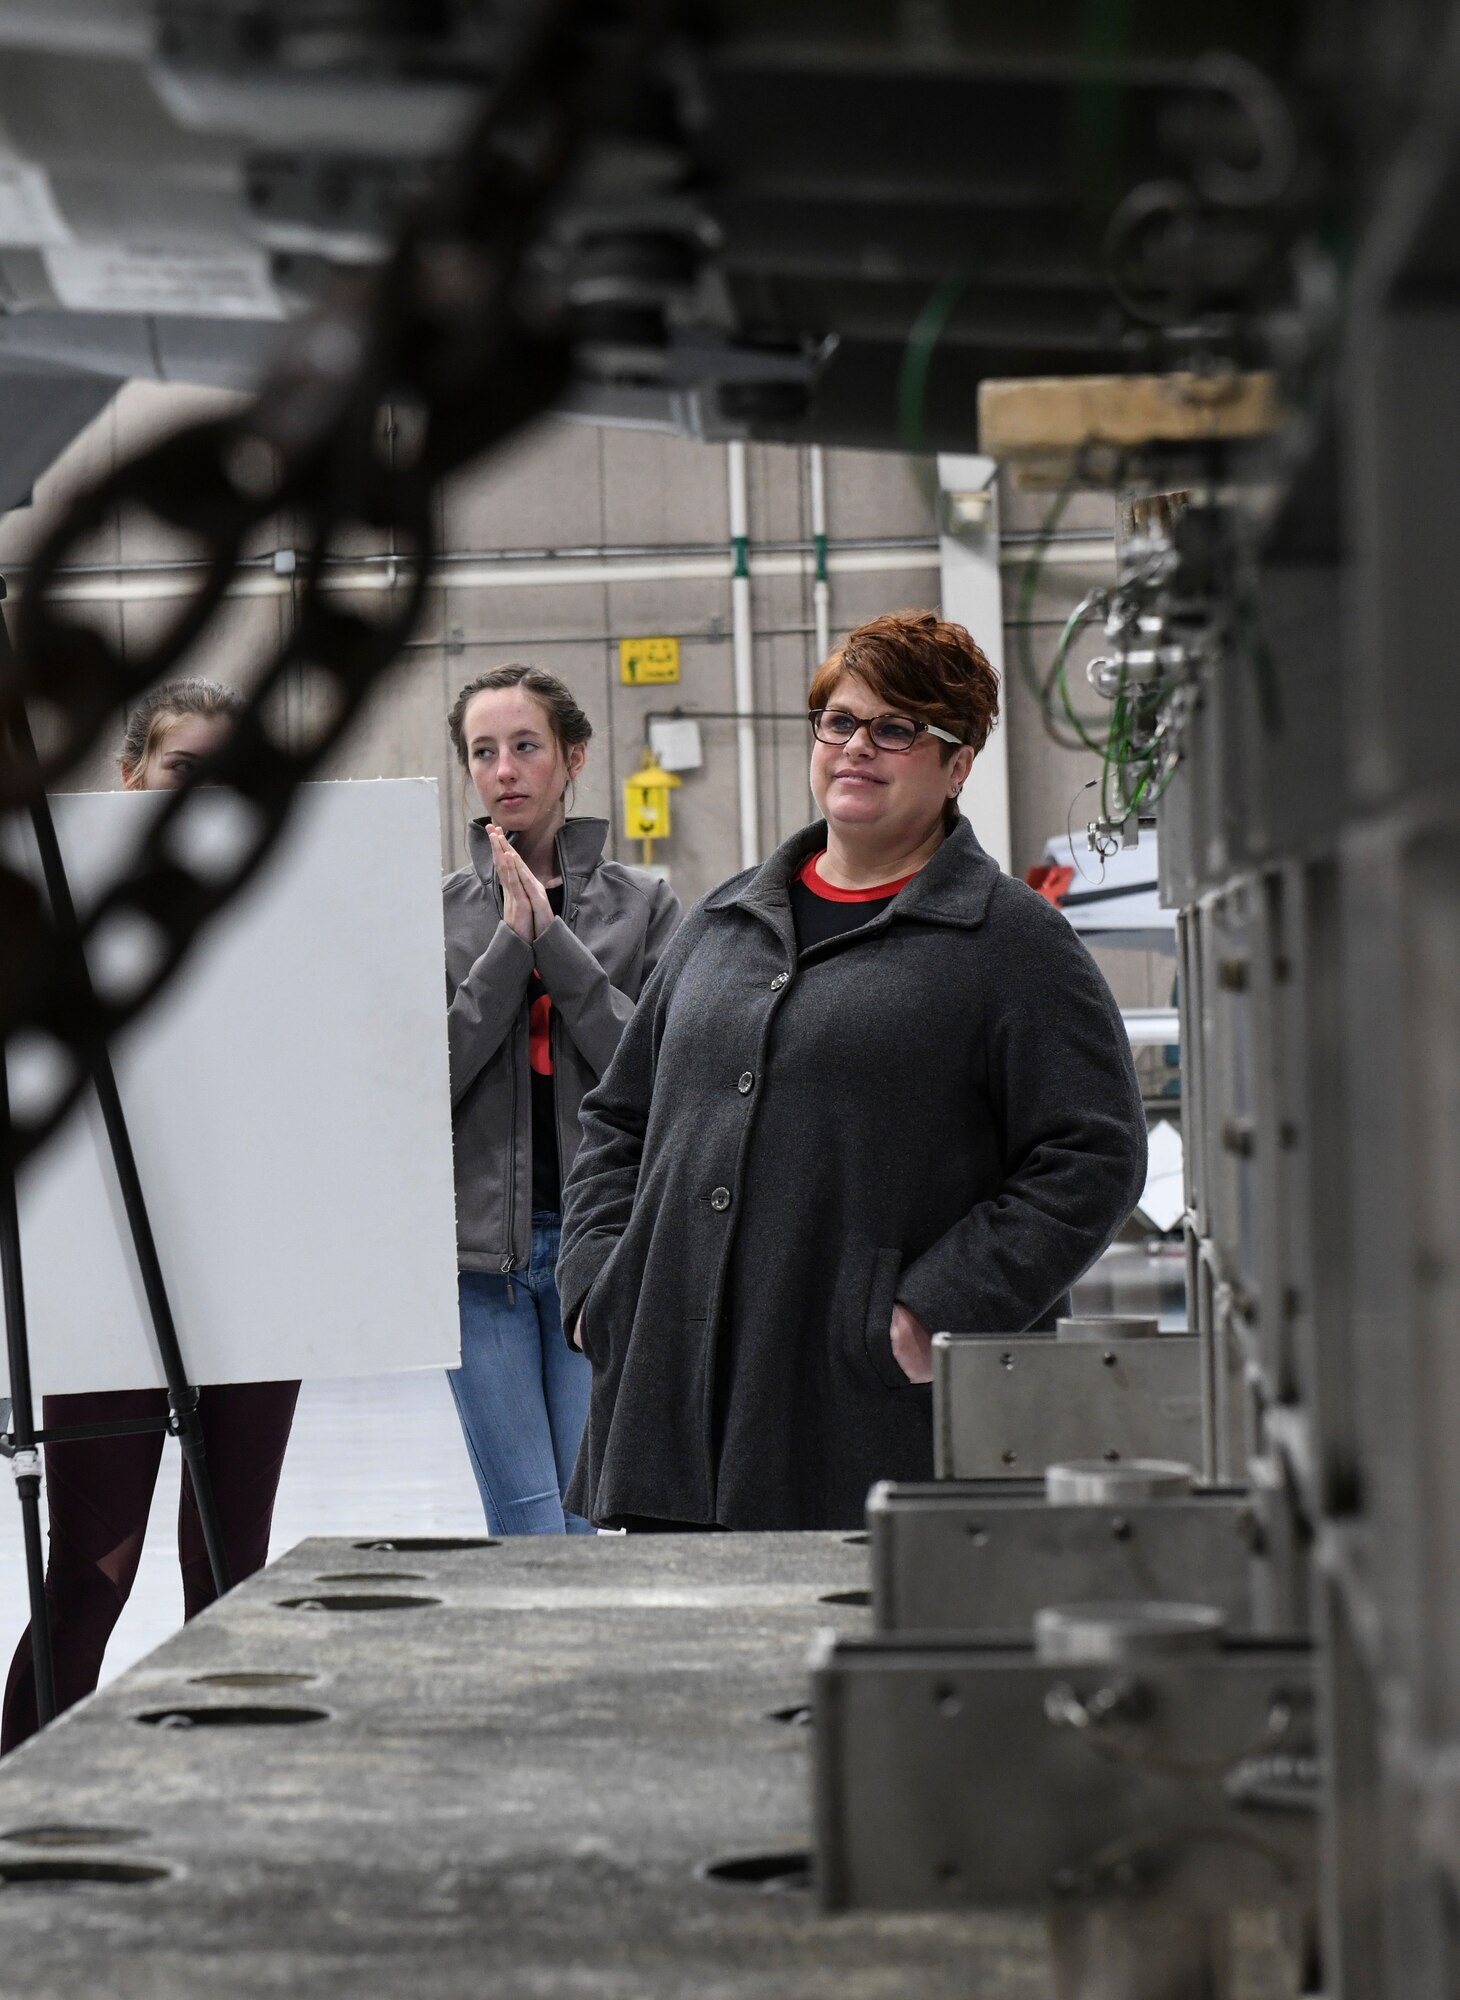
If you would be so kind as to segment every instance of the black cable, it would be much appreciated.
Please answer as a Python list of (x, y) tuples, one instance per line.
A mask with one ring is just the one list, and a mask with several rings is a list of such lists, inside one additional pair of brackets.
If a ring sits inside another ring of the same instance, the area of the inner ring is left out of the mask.
[[(121, 1419), (92, 1424), (60, 1426), (44, 1426), (35, 1433), (38, 1442), (58, 1443), (171, 1431), (171, 1419), (165, 1415), (147, 1418)], [(0, 1450), (4, 1450), (4, 1442), (0, 1440)]]

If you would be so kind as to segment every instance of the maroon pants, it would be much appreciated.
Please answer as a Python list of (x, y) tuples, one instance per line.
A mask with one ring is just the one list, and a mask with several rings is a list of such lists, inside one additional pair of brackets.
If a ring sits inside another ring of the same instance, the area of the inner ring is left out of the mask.
[[(58, 1713), (96, 1688), (108, 1639), (129, 1597), (139, 1563), (165, 1436), (161, 1431), (45, 1445), (45, 1485), (49, 1514), (49, 1553), (45, 1585), (53, 1650)], [(299, 1388), (297, 1381), (203, 1387), (199, 1405), (210, 1474), (232, 1581), (238, 1581), (265, 1565), (273, 1507)], [(168, 1414), (165, 1390), (50, 1396), (43, 1400), (42, 1427), (93, 1424)], [(214, 1601), (215, 1593), (189, 1473), (184, 1469), (177, 1525), (186, 1619)], [(0, 1752), (9, 1751), (38, 1727), (29, 1627), (15, 1653), (5, 1694)]]

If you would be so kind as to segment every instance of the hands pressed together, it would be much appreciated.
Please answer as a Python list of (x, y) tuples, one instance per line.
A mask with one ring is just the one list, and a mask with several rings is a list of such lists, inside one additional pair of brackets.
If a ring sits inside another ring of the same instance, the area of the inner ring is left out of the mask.
[(488, 828), (496, 872), (502, 889), (504, 922), (523, 940), (531, 944), (552, 924), (554, 916), (546, 891), (540, 881), (524, 863), (499, 826), (493, 823)]
[[(503, 897), (503, 917), (508, 926), (528, 944), (535, 942), (555, 919), (544, 885), (522, 860), (500, 827), (493, 823), (487, 827), (495, 866)], [(573, 1331), (574, 1346), (582, 1348), (581, 1313)]]

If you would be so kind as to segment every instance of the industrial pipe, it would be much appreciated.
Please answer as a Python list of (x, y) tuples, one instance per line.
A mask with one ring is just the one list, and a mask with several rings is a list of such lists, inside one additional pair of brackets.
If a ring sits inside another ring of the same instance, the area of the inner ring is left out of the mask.
[[(630, 558), (449, 561), (434, 569), (431, 585), (455, 591), (523, 587), (564, 587), (614, 582), (661, 583), (731, 579), (736, 575), (735, 555), (716, 554), (649, 560)], [(47, 591), (56, 601), (105, 603), (155, 602), (194, 596), (207, 565), (183, 564), (125, 565), (57, 573)], [(358, 558), (325, 565), (320, 586), (331, 592), (370, 593), (385, 591), (410, 580), (413, 567), (405, 560)], [(831, 551), (826, 561), (830, 572), (871, 574), (936, 568), (936, 544)], [(231, 597), (282, 597), (290, 594), (298, 572), (261, 565), (239, 570), (226, 593)], [(814, 566), (814, 556), (798, 550), (746, 556), (748, 576), (805, 576)], [(19, 593), (23, 593), (24, 575), (15, 573)]]
[(811, 509), (815, 569), (812, 594), (818, 665), (826, 659), (830, 651), (830, 601), (827, 552), (827, 532), (824, 451), (819, 444), (809, 446)]
[(727, 444), (727, 467), (732, 564), (731, 583), (732, 630), (741, 868), (752, 868), (760, 862), (757, 751), (754, 719), (753, 645), (748, 547), (748, 512), (745, 445), (736, 439)]

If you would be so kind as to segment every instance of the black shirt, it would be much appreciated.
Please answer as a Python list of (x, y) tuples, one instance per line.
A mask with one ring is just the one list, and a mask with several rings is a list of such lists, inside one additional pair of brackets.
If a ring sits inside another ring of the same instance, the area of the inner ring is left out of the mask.
[(911, 877), (864, 891), (838, 890), (822, 881), (817, 867), (821, 854), (810, 856), (790, 884), (791, 907), (799, 952), (862, 927), (886, 909)]
[[(529, 987), (529, 1044), (531, 1095), (532, 1195), (533, 1211), (561, 1212), (561, 1177), (551, 1036), (552, 1001), (534, 968)], [(546, 891), (554, 916), (561, 915), (564, 905), (564, 886), (560, 884)]]

